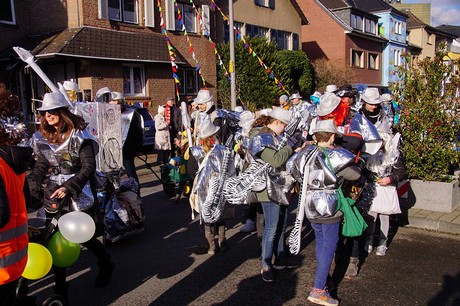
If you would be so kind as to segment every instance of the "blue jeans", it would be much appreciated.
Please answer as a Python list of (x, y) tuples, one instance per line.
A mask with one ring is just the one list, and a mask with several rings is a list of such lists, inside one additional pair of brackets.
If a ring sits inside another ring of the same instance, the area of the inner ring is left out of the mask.
[(339, 222), (331, 224), (310, 223), (315, 233), (316, 245), (316, 253), (317, 267), (315, 277), (314, 288), (323, 289), (326, 285), (327, 278), (329, 274), (330, 267), (332, 263), (336, 249), (339, 236)]
[(261, 203), (263, 211), (265, 224), (262, 241), (262, 267), (264, 268), (272, 266), (272, 259), (274, 251), (274, 246), (276, 245), (275, 259), (282, 260), (285, 258), (284, 245), (285, 235), (285, 231), (287, 220), (287, 206), (282, 206), (272, 202), (264, 202)]

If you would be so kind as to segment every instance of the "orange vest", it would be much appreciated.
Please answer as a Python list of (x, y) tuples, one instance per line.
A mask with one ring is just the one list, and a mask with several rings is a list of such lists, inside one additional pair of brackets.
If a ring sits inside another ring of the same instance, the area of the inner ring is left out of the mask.
[(18, 176), (4, 160), (0, 157), (0, 174), (3, 181), (10, 208), (10, 221), (4, 227), (0, 229), (0, 285), (6, 284), (19, 278), (22, 274), (25, 268), (27, 262), (28, 232), (28, 217), (23, 190), (25, 178), (25, 173)]

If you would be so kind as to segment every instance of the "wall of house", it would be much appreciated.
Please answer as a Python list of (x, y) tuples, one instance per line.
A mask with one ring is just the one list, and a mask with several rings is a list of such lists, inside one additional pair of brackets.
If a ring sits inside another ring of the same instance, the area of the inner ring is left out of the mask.
[(30, 11), (30, 17), (31, 25), (30, 34), (41, 34), (49, 32), (53, 32), (63, 30), (69, 26), (67, 21), (69, 16), (67, 9), (67, 0), (49, 0), (45, 2), (41, 1), (28, 0), (28, 8)]
[[(381, 42), (371, 40), (356, 36), (348, 35), (346, 38), (345, 52), (346, 66), (351, 67), (351, 55), (352, 49), (362, 51), (364, 52), (364, 68), (358, 68), (352, 67), (355, 72), (355, 79), (350, 80), (350, 84), (363, 83), (369, 86), (382, 86), (382, 49)], [(379, 70), (368, 69), (368, 56), (369, 52), (379, 54)]]
[(317, 5), (315, 1), (297, 1), (302, 10), (306, 15), (310, 24), (302, 26), (302, 49), (307, 55), (311, 61), (321, 58), (325, 58), (335, 62), (339, 65), (345, 65), (346, 61), (345, 46), (345, 35), (343, 27), (341, 26), (321, 8)]
[(29, 1), (15, 0), (14, 2), (16, 22), (16, 25), (0, 24), (0, 53), (5, 50), (9, 48), (14, 44), (27, 36), (31, 30), (32, 25), (31, 16), (30, 17), (31, 11), (29, 7)]
[(274, 9), (255, 5), (254, 0), (240, 0), (233, 3), (234, 20), (236, 21), (243, 22), (268, 28), (276, 29), (299, 34), (299, 37), (301, 34), (301, 19), (298, 13), (293, 6), (290, 0), (276, 0)]

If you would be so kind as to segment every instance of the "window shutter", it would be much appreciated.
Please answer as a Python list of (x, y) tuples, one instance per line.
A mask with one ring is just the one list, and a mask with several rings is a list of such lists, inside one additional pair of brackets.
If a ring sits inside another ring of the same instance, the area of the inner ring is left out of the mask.
[(275, 0), (269, 0), (269, 6), (271, 9), (275, 9)]
[(166, 30), (169, 30), (174, 31), (175, 29), (175, 8), (173, 0), (165, 0), (166, 6)]
[(208, 5), (202, 5), (202, 35), (209, 36), (210, 36), (210, 9)]
[(154, 18), (155, 12), (154, 0), (145, 0), (145, 10), (144, 14), (145, 18), (145, 26), (151, 27), (155, 27), (155, 22)]
[(108, 0), (98, 0), (98, 18), (101, 19), (108, 19)]

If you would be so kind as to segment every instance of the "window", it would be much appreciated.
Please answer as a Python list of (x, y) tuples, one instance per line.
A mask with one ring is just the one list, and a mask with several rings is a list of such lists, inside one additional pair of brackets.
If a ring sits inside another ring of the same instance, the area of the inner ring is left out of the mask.
[(297, 33), (293, 33), (293, 45), (292, 49), (297, 51), (298, 49), (299, 51), (299, 35)]
[(269, 28), (267, 28), (256, 26), (257, 25), (246, 24), (246, 36), (253, 37), (267, 37)]
[(352, 50), (351, 59), (351, 66), (354, 67), (360, 68), (364, 68), (364, 51)]
[(155, 27), (155, 0), (145, 0), (145, 4), (144, 2), (145, 8), (144, 7), (145, 11), (144, 17), (146, 19), (144, 20), (145, 24), (145, 26), (151, 27)]
[(127, 96), (145, 96), (145, 82), (144, 69), (142, 65), (123, 65), (123, 93)]
[(199, 77), (198, 73), (197, 73), (196, 69), (192, 68), (179, 68), (177, 74), (179, 78), (180, 82), (179, 87), (179, 94), (184, 95), (196, 94), (198, 91), (200, 86)]
[(283, 50), (281, 49), (289, 50), (290, 48), (290, 39), (291, 33), (279, 30), (276, 30), (272, 29), (271, 32), (271, 40), (276, 42), (278, 46), (278, 49)]
[(376, 22), (372, 20), (366, 19), (365, 20), (365, 32), (369, 33), (376, 34), (375, 30), (376, 28)]
[(14, 4), (14, 0), (0, 0), (0, 23), (11, 24), (13, 25), (16, 24), (15, 15)]
[(395, 50), (394, 53), (394, 66), (400, 66), (401, 64), (401, 50)]
[(398, 35), (402, 34), (402, 23), (398, 21), (396, 21), (395, 24), (395, 34), (399, 34)]
[(121, 21), (131, 23), (138, 23), (138, 0), (108, 0), (108, 17), (110, 20)]
[(197, 32), (196, 25), (196, 14), (192, 6), (192, 5), (180, 3), (177, 3), (177, 6), (175, 6), (175, 30), (179, 31), (183, 30), (180, 24), (181, 23), (178, 19), (178, 9), (180, 10), (182, 17), (182, 21), (184, 25), (187, 32), (191, 32), (195, 33)]
[(273, 9), (275, 8), (275, 0), (255, 0), (255, 4), (259, 6), (267, 7)]
[[(226, 44), (229, 40), (229, 26), (227, 21), (224, 21), (224, 41)], [(237, 32), (241, 35), (244, 35), (242, 31), (243, 31), (244, 24), (239, 22), (234, 22), (234, 27), (239, 31)], [(235, 38), (235, 40), (238, 40), (236, 36), (237, 35), (236, 31), (234, 34)]]
[(378, 54), (370, 53), (368, 55), (368, 69), (378, 70), (379, 68), (379, 56)]
[(353, 14), (351, 14), (351, 22), (350, 24), (352, 28), (357, 29), (361, 31), (363, 30), (363, 20), (361, 16)]
[(433, 44), (433, 39), (434, 35), (429, 33), (427, 33), (427, 44)]

